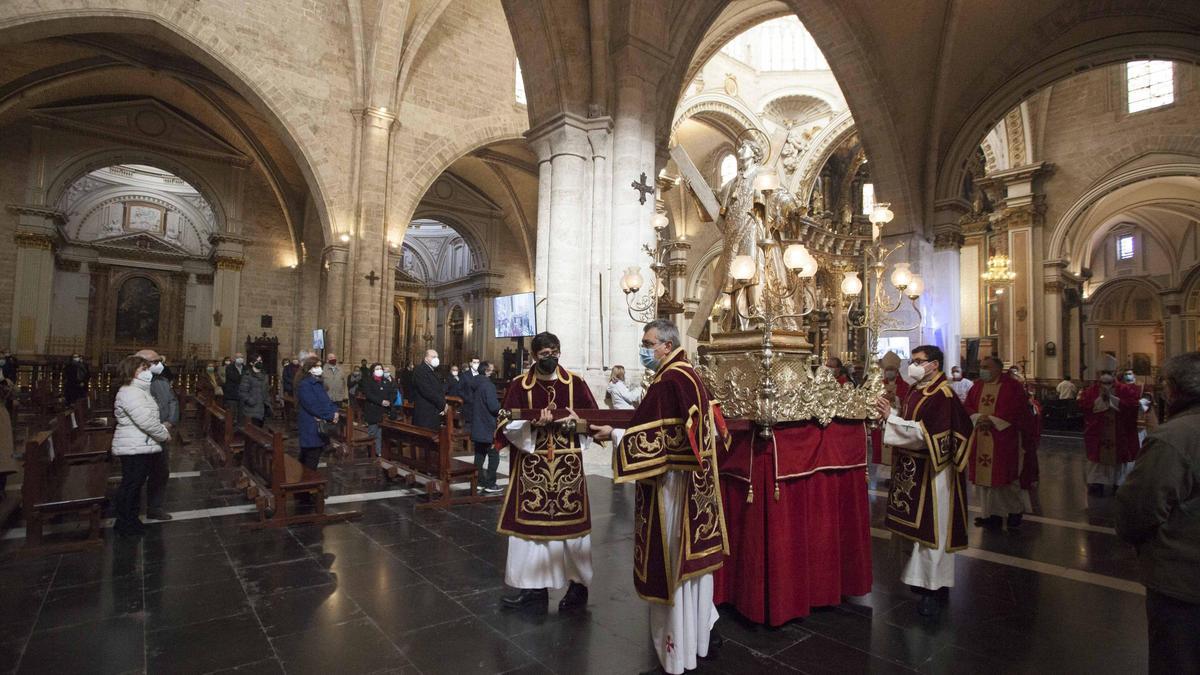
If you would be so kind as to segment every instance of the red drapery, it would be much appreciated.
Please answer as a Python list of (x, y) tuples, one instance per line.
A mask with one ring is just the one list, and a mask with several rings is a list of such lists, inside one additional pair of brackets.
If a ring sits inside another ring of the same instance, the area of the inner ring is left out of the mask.
[(715, 602), (732, 603), (745, 618), (773, 626), (810, 614), (811, 608), (839, 604), (842, 597), (869, 593), (872, 584), (869, 511), (865, 470), (866, 443), (863, 423), (835, 421), (825, 428), (812, 422), (790, 423), (775, 427), (774, 441), (756, 436), (758, 431), (747, 423), (730, 422), (731, 450), (720, 462), (722, 495), (731, 548), (730, 556), (715, 577)]

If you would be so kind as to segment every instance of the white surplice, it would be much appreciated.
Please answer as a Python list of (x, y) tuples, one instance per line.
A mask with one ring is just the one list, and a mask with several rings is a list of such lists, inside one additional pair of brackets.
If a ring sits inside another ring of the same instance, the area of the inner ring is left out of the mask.
[[(1088, 459), (1086, 474), (1086, 484), (1093, 484), (1119, 486), (1123, 484), (1126, 476), (1133, 468), (1135, 462), (1120, 463), (1116, 465), (1107, 465), (1093, 462)], [(1119, 399), (1114, 395), (1110, 395), (1107, 400), (1102, 396), (1098, 396), (1093, 406), (1093, 412), (1102, 413), (1111, 410), (1119, 410), (1120, 404)]]
[[(652, 642), (665, 672), (676, 675), (697, 667), (699, 658), (708, 656), (710, 634), (719, 617), (713, 598), (714, 587), (712, 572), (682, 582), (674, 590), (671, 605), (650, 603), (649, 622)], [(664, 518), (663, 527), (667, 534), (668, 550), (668, 566), (676, 570), (681, 544), (680, 532), (685, 525), (681, 520), (684, 509), (687, 476), (682, 471), (668, 471), (658, 480), (659, 502), (662, 506)], [(613, 436), (614, 447), (618, 444), (625, 431), (614, 429)]]
[[(950, 533), (950, 521), (952, 514), (950, 500), (950, 481), (953, 477), (954, 466), (949, 466), (936, 474), (934, 480), (936, 537), (938, 544), (937, 548), (931, 548), (913, 541), (911, 555), (902, 572), (902, 583), (935, 591), (943, 587), (952, 587), (954, 582), (954, 554), (946, 551)], [(884, 430), (884, 442), (899, 448), (922, 450), (928, 446), (919, 422), (906, 420), (893, 413), (886, 422)]]
[[(1019, 480), (1003, 486), (975, 486), (976, 500), (981, 510), (982, 517), (986, 518), (994, 515), (1005, 517), (1010, 514), (1018, 514), (1032, 511), (1032, 504), (1028, 490), (1022, 489)], [(993, 415), (988, 417), (997, 430), (1004, 431), (1010, 427), (1012, 423)], [(982, 413), (971, 414), (972, 423), (977, 424)]]
[[(569, 581), (575, 581), (589, 587), (593, 576), (590, 534), (581, 537), (559, 540), (531, 540), (509, 535), (505, 579), (507, 586), (522, 589), (560, 588), (567, 586)], [(517, 451), (532, 452), (534, 445), (533, 429), (530, 421), (520, 420), (510, 423), (505, 429), (505, 436)], [(515, 489), (515, 478), (510, 480), (511, 489)], [(590, 439), (584, 437), (584, 445), (590, 444)]]

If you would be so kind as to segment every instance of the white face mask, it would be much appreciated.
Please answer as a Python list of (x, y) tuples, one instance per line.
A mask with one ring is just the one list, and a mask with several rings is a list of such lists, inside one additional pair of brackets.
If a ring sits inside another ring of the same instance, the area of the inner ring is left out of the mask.
[(151, 365), (148, 371), (154, 375), (157, 375), (162, 373), (164, 369), (164, 365), (160, 362), (151, 364)]
[(245, 360), (241, 357), (237, 357), (236, 360), (237, 365), (244, 365)]
[(440, 359), (436, 357), (433, 357), (429, 362), (429, 363), (431, 367), (436, 369), (440, 364)]
[(923, 366), (924, 365), (912, 363), (908, 365), (906, 381), (907, 381), (911, 384), (921, 381), (925, 376), (925, 370)]
[(374, 377), (383, 377), (384, 373), (385, 372), (381, 369), (375, 369), (373, 372)]
[(137, 372), (136, 376), (135, 376), (137, 380), (142, 382), (147, 383), (151, 382), (153, 378), (153, 374), (148, 369)]
[(323, 374), (323, 368), (320, 366), (316, 366), (312, 368), (309, 371), (312, 376), (317, 377), (321, 377)]

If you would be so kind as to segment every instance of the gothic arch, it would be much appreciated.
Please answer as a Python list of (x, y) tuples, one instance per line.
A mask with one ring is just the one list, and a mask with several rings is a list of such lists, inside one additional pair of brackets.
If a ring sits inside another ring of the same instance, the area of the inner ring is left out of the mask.
[[(1132, 60), (1149, 58), (1191, 62), (1200, 62), (1200, 53), (1195, 37), (1181, 32), (1151, 31), (1110, 36), (1060, 51), (1038, 62), (1029, 64), (1006, 81), (981, 102), (956, 130), (944, 158), (939, 164), (942, 168), (937, 177), (935, 201), (956, 198), (966, 174), (968, 159), (983, 138), (1007, 113), (1034, 93), (1082, 71)], [(1058, 25), (1053, 21), (1047, 21), (1048, 25)], [(1037, 36), (1043, 41), (1047, 36)]]
[(57, 11), (48, 19), (46, 12), (32, 9), (22, 14), (0, 20), (0, 44), (26, 42), (81, 33), (103, 33), (147, 35), (158, 39), (192, 58), (219, 76), (225, 84), (236, 91), (260, 113), (274, 129), (302, 173), (328, 243), (334, 241), (329, 190), (316, 167), (326, 161), (328, 152), (314, 150), (326, 145), (315, 130), (323, 128), (318, 117), (319, 111), (296, 105), (281, 88), (268, 81), (269, 74), (249, 57), (241, 57), (236, 50), (225, 49), (222, 53), (202, 36), (216, 36), (211, 21), (197, 13), (175, 13), (180, 23), (151, 12), (135, 10), (108, 10), (70, 9)]

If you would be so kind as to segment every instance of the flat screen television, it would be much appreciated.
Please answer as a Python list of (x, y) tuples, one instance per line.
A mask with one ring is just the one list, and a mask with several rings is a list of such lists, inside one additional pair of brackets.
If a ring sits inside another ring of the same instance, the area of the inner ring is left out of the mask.
[(494, 316), (495, 326), (494, 337), (499, 338), (510, 338), (529, 337), (536, 334), (535, 306), (534, 292), (522, 293), (494, 298)]

